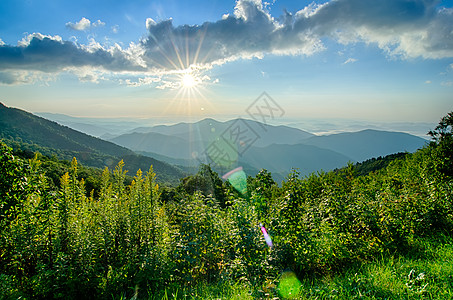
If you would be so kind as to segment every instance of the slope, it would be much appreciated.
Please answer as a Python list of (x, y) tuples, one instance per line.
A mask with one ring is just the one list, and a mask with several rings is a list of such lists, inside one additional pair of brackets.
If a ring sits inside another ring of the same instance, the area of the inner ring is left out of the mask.
[(59, 158), (64, 159), (71, 159), (75, 156), (84, 165), (102, 168), (106, 166), (111, 169), (116, 165), (119, 160), (123, 159), (131, 172), (135, 172), (139, 169), (147, 171), (152, 164), (155, 171), (159, 174), (161, 180), (177, 181), (181, 177), (185, 175), (180, 169), (152, 158), (139, 155), (128, 149), (100, 139), (90, 136), (19, 109), (6, 107), (0, 102), (0, 138), (5, 140), (9, 144), (15, 144), (21, 147), (26, 147), (33, 151), (39, 151), (43, 154), (48, 155), (55, 155)]

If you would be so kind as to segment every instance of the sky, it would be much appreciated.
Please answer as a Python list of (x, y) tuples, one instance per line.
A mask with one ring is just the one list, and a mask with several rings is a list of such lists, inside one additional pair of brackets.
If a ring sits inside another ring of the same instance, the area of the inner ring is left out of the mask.
[(225, 1), (209, 0), (114, 1), (2, 0), (0, 4), (0, 103), (32, 112), (58, 113), (81, 117), (138, 118), (154, 118), (158, 120), (194, 120), (208, 117), (222, 120), (250, 115), (250, 110), (265, 92), (281, 110), (277, 117), (296, 124), (311, 119), (341, 119), (382, 122), (436, 123), (453, 108), (453, 1), (415, 0), (332, 0), (328, 1), (250, 0)]

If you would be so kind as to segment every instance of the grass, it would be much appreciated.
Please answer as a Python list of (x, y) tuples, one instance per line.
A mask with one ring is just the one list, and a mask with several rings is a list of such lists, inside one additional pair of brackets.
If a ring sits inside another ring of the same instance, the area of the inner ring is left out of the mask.
[[(153, 300), (185, 299), (229, 299), (233, 300), (246, 299), (453, 299), (453, 238), (444, 236), (434, 239), (418, 239), (413, 248), (418, 250), (408, 251), (407, 255), (389, 255), (378, 258), (374, 261), (357, 266), (352, 266), (339, 274), (321, 277), (292, 279), (286, 282), (286, 288), (284, 280), (285, 275), (280, 278), (281, 282), (269, 280), (258, 287), (253, 287), (247, 283), (229, 283), (213, 284), (201, 283), (192, 287), (170, 287), (155, 294), (150, 292), (137, 298)], [(288, 282), (292, 284), (289, 288), (293, 293), (289, 294), (282, 289), (288, 289)], [(116, 299), (126, 299), (124, 296)]]
[(206, 299), (211, 300), (224, 299), (239, 300), (256, 299), (251, 294), (252, 290), (248, 284), (232, 284), (228, 283), (218, 284), (213, 284), (201, 283), (192, 287), (181, 287), (175, 286), (169, 287), (156, 293), (148, 291), (146, 296), (143, 295), (139, 296), (136, 295), (140, 294), (137, 290), (135, 294), (131, 299), (123, 295), (119, 297), (113, 297), (113, 299), (123, 300), (130, 299), (166, 300), (175, 299), (182, 299), (186, 300), (193, 299)]

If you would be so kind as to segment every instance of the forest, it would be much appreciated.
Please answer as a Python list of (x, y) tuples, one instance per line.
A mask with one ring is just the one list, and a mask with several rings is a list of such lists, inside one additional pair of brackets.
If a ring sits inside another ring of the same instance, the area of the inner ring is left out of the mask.
[(128, 175), (127, 166), (120, 160), (113, 170), (84, 168), (75, 157), (70, 163), (41, 155), (14, 151), (5, 143), (0, 144), (0, 299), (305, 299), (453, 299), (453, 112), (446, 115), (431, 133), (432, 142), (414, 153), (395, 155), (383, 161), (371, 160), (369, 165), (350, 165), (338, 170), (302, 176), (294, 169), (280, 185), (274, 181), (270, 172), (262, 169), (257, 175), (225, 181), (207, 165), (201, 165), (198, 173), (181, 179), (177, 186), (158, 185), (153, 168)]

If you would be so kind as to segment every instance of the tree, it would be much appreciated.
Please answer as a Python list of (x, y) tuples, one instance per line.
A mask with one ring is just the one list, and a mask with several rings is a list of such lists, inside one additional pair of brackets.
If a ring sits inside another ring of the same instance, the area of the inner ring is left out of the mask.
[(442, 117), (442, 118), (439, 123), (433, 131), (428, 131), (428, 135), (432, 136), (433, 140), (438, 143), (447, 140), (451, 140), (453, 136), (453, 112), (449, 112), (446, 116)]
[(429, 131), (428, 133), (433, 139), (432, 145), (435, 149), (434, 154), (437, 158), (435, 168), (441, 173), (449, 177), (453, 176), (453, 111), (444, 116), (439, 123), (433, 131)]
[(226, 207), (227, 196), (224, 184), (217, 173), (211, 169), (210, 165), (200, 164), (199, 170), (197, 174), (186, 177), (182, 179), (180, 184), (177, 189), (177, 190), (181, 192), (185, 192), (190, 195), (192, 195), (197, 191), (201, 192), (205, 196), (211, 196), (215, 198), (222, 207)]

